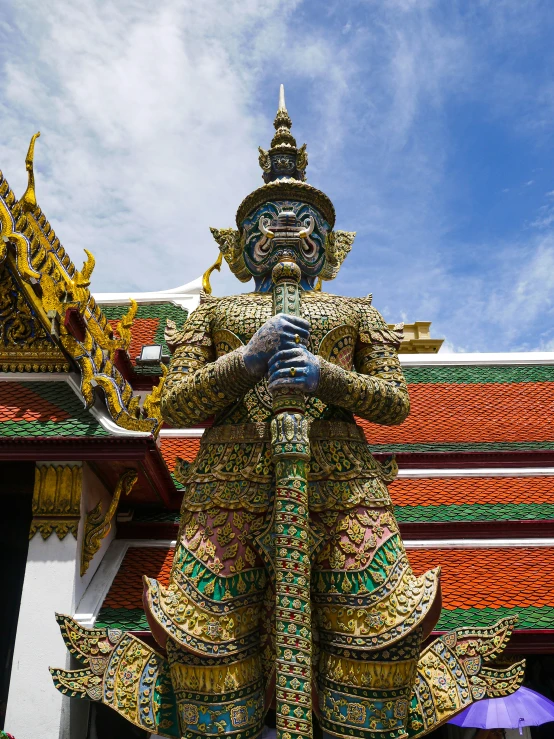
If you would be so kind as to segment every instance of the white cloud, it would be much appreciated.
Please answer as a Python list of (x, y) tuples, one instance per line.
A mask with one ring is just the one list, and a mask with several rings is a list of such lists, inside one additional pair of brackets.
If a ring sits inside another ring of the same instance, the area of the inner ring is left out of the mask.
[(554, 228), (554, 206), (541, 206), (539, 209), (539, 213), (537, 217), (531, 224), (533, 227), (541, 229), (550, 228), (552, 225)]
[[(40, 204), (76, 263), (84, 246), (98, 256), (92, 287), (98, 290), (163, 289), (195, 278), (213, 262), (217, 253), (208, 226), (233, 226), (235, 209), (246, 194), (261, 183), (256, 148), (269, 143), (279, 82), (285, 82), (296, 137), (309, 144), (309, 181), (329, 193), (337, 207), (338, 227), (359, 231), (355, 247), (332, 291), (347, 294), (375, 293), (375, 303), (389, 319), (434, 320), (433, 334), (444, 335), (458, 351), (536, 345), (550, 340), (538, 326), (542, 312), (549, 310), (549, 285), (540, 272), (549, 267), (554, 227), (548, 203), (513, 232), (465, 240), (455, 234), (468, 218), (466, 184), (452, 169), (452, 155), (463, 143), (453, 139), (451, 114), (465, 105), (481, 105), (484, 121), (500, 120), (513, 135), (529, 136), (529, 146), (537, 146), (536, 130), (551, 112), (547, 75), (529, 75), (519, 62), (546, 25), (540, 3), (494, 0), (462, 6), (433, 0), (364, 0), (316, 2), (309, 0), (169, 0), (154, 5), (143, 0), (20, 1), (0, 21), (0, 166), (18, 194), (25, 188), (24, 157), (31, 134), (40, 128), (43, 134), (36, 147), (37, 192)], [(226, 272), (212, 276), (216, 294), (244, 289)], [(506, 176), (506, 202), (522, 180)]]
[[(16, 4), (2, 30), (7, 40), (3, 52), (0, 163), (16, 193), (25, 187), (24, 157), (29, 138), (38, 128), (43, 133), (35, 149), (38, 201), (74, 260), (79, 263), (83, 248), (88, 248), (98, 257), (92, 287), (103, 290), (131, 288), (160, 289), (190, 280), (209, 266), (218, 253), (208, 227), (233, 225), (235, 209), (246, 194), (261, 184), (256, 148), (271, 139), (270, 117), (277, 105), (277, 82), (263, 90), (264, 74), (273, 63), (285, 73), (297, 65), (316, 88), (328, 74), (330, 41), (321, 37), (296, 46), (291, 54), (284, 54), (291, 15), (299, 5), (297, 0), (172, 1), (158, 4), (129, 0), (117, 4), (83, 0), (77, 4), (56, 0), (46, 4), (36, 2)], [(330, 74), (328, 95), (340, 101), (346, 67)], [(328, 117), (336, 118), (336, 111), (329, 110), (319, 124), (324, 128)]]

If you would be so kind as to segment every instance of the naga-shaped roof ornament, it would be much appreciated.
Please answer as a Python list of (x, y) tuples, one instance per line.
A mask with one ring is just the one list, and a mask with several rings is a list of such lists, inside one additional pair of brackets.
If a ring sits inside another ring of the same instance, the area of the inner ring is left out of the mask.
[(304, 182), (306, 178), (305, 172), (308, 162), (308, 157), (305, 143), (298, 150), (295, 138), (291, 133), (292, 122), (287, 110), (285, 100), (284, 85), (280, 84), (279, 105), (274, 122), (276, 132), (271, 142), (271, 148), (267, 152), (259, 146), (259, 163), (263, 171), (263, 177), (265, 184), (283, 178), (291, 178)]

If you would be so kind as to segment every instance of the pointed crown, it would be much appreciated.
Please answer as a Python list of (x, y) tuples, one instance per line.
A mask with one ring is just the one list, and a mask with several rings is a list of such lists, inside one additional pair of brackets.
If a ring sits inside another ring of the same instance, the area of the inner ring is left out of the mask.
[(263, 171), (263, 178), (265, 183), (273, 182), (278, 179), (291, 178), (304, 182), (306, 178), (305, 172), (308, 162), (308, 158), (305, 144), (298, 148), (294, 137), (291, 133), (292, 122), (285, 105), (284, 85), (280, 85), (280, 90), (278, 110), (274, 122), (276, 132), (271, 142), (271, 148), (267, 152), (259, 146), (259, 164)]
[(307, 183), (305, 172), (308, 162), (308, 157), (305, 144), (298, 148), (296, 141), (291, 132), (292, 122), (287, 110), (285, 102), (284, 86), (280, 85), (280, 89), (278, 110), (274, 121), (275, 133), (269, 150), (259, 149), (259, 163), (263, 171), (262, 176), (265, 184), (246, 197), (238, 208), (236, 218), (239, 229), (244, 218), (253, 210), (265, 202), (272, 200), (299, 200), (310, 204), (319, 209), (332, 229), (335, 221), (335, 212), (332, 202), (325, 194)]

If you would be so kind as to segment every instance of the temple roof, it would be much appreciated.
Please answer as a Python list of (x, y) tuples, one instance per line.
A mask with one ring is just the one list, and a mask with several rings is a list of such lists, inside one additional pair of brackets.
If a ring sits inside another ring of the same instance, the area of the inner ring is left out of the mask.
[(110, 435), (83, 405), (82, 401), (64, 379), (52, 382), (40, 381), (40, 374), (35, 381), (0, 381), (0, 438), (49, 437), (102, 437)]
[[(435, 630), (442, 631), (469, 625), (489, 626), (501, 617), (517, 613), (519, 617), (517, 629), (552, 629), (554, 625), (554, 548), (539, 546), (464, 546), (452, 549), (447, 546), (411, 548), (408, 541), (408, 555), (413, 570), (418, 575), (440, 564), (443, 599), (443, 611)], [(163, 585), (167, 585), (174, 551), (172, 547), (145, 547), (129, 548), (99, 612), (96, 625), (122, 628), (139, 631), (148, 629), (142, 606), (142, 574), (158, 579)]]
[(550, 475), (534, 476), (531, 469), (526, 476), (494, 476), (495, 470), (488, 471), (491, 476), (487, 476), (423, 477), (413, 479), (399, 478), (388, 487), (395, 506), (395, 514), (399, 522), (440, 522), (523, 520), (554, 520), (554, 468)]
[(0, 338), (0, 370), (12, 372), (50, 373), (55, 372), (76, 372), (80, 374), (80, 391), (84, 405), (91, 409), (96, 402), (103, 403), (114, 424), (126, 430), (156, 434), (161, 424), (156, 393), (143, 403), (125, 377), (126, 359), (131, 336), (129, 331), (136, 305), (129, 301), (126, 313), (117, 323), (117, 336), (89, 290), (90, 280), (95, 264), (94, 256), (85, 250), (86, 259), (80, 270), (75, 266), (37, 203), (34, 184), (33, 161), (35, 135), (30, 145), (26, 163), (30, 185), (19, 202), (0, 171), (0, 219), (2, 234), (0, 245), (0, 292), (2, 332)]
[(554, 547), (486, 546), (479, 548), (425, 548), (408, 550), (408, 554), (413, 570), (419, 574), (440, 563), (443, 600), (443, 610), (436, 630), (448, 630), (462, 626), (489, 624), (504, 616), (519, 614), (518, 629), (552, 629), (554, 625)]
[[(411, 415), (399, 426), (382, 426), (357, 418), (372, 450), (384, 454), (399, 452), (452, 452), (513, 451), (554, 450), (554, 427), (545, 421), (554, 414), (554, 355), (512, 355), (510, 364), (506, 364), (506, 355), (488, 355), (483, 364), (468, 364), (463, 354), (435, 356), (400, 356), (408, 383), (411, 402)], [(198, 450), (202, 433), (199, 428), (197, 438), (173, 436), (169, 438), (162, 433), (162, 451), (172, 473), (177, 456), (192, 462)]]
[[(138, 305), (134, 319), (129, 329), (130, 333), (130, 340), (126, 350), (128, 361), (128, 369), (127, 378), (135, 389), (141, 388), (145, 379), (149, 376), (153, 382), (162, 375), (161, 364), (141, 364), (137, 362), (143, 346), (150, 345), (157, 345), (162, 347), (162, 353), (169, 358), (170, 352), (164, 337), (164, 333), (168, 320), (176, 323), (179, 328), (185, 321), (189, 312), (180, 305), (170, 301), (157, 303), (143, 303)], [(128, 310), (128, 300), (126, 304), (116, 305), (102, 305), (102, 310), (113, 330), (115, 338), (119, 338), (118, 325)], [(150, 387), (151, 383), (145, 386)]]
[[(430, 364), (416, 367), (405, 362), (404, 369), (409, 386), (411, 405), (410, 416), (400, 426), (384, 427), (360, 420), (371, 450), (391, 452), (498, 451), (540, 449), (554, 449), (554, 427), (545, 421), (554, 414), (554, 364), (545, 362), (541, 364), (518, 364), (516, 354), (511, 365), (496, 364), (492, 358), (489, 364), (463, 365), (464, 355), (458, 355), (459, 365)], [(449, 357), (454, 361), (455, 354)]]
[(149, 630), (142, 604), (143, 575), (156, 578), (164, 585), (168, 584), (174, 549), (170, 547), (153, 548), (149, 547), (133, 547), (128, 549), (107, 595), (104, 600), (95, 625), (102, 626), (111, 626), (117, 624), (121, 628), (128, 630)]
[[(170, 302), (138, 305), (137, 312), (130, 329), (131, 337), (128, 352), (131, 362), (136, 366), (136, 359), (143, 345), (154, 344), (161, 344), (166, 354), (170, 353), (164, 338), (164, 332), (167, 320), (174, 320), (179, 326), (186, 320), (188, 312), (180, 306)], [(117, 324), (128, 310), (128, 306), (124, 305), (118, 306), (114, 305), (102, 306), (104, 314), (117, 335)]]
[(182, 437), (167, 437), (162, 435), (160, 442), (160, 448), (165, 463), (173, 478), (175, 485), (178, 490), (182, 490), (183, 486), (174, 476), (174, 472), (179, 458), (190, 463), (196, 458), (200, 445), (200, 438)]

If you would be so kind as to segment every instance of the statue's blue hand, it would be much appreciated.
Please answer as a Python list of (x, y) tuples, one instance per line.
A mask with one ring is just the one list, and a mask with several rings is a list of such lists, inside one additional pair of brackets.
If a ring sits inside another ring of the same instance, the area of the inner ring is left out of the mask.
[(308, 340), (310, 327), (308, 322), (300, 317), (284, 314), (277, 314), (266, 321), (247, 344), (243, 352), (243, 357), (247, 370), (251, 375), (261, 378), (267, 373), (269, 359), (280, 351), (305, 344)]
[(268, 362), (268, 386), (270, 391), (280, 387), (294, 387), (300, 391), (307, 393), (312, 393), (316, 391), (319, 383), (320, 375), (320, 364), (318, 358), (311, 353), (305, 346), (299, 344), (293, 348), (283, 350), (277, 353)]

